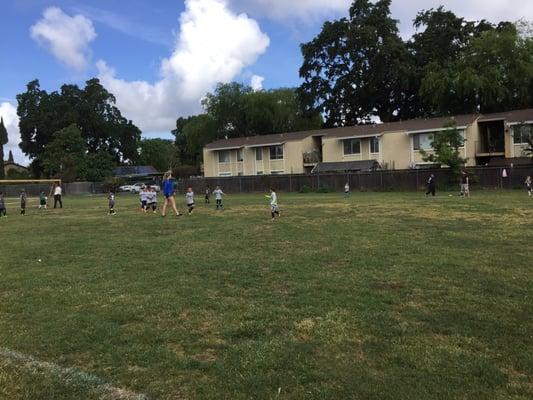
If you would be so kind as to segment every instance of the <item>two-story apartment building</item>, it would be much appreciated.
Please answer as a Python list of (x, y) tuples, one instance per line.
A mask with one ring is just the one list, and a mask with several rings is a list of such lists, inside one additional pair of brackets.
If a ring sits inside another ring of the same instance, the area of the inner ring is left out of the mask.
[(422, 150), (430, 154), (433, 150), (431, 146), (434, 136), (447, 129), (451, 123), (459, 130), (465, 139), (464, 146), (460, 149), (462, 156), (468, 159), (467, 166), (484, 165), (496, 159), (513, 159), (525, 156), (528, 138), (533, 136), (533, 109), (528, 109), (494, 114), (476, 114), (427, 119), (418, 119), (381, 124), (365, 125), (302, 132), (219, 140), (204, 147), (204, 172), (206, 177), (227, 176), (283, 174), (298, 174), (315, 171), (325, 172), (332, 171), (353, 171), (369, 169), (378, 166), (387, 169), (403, 169), (424, 167), (428, 163), (423, 160)]

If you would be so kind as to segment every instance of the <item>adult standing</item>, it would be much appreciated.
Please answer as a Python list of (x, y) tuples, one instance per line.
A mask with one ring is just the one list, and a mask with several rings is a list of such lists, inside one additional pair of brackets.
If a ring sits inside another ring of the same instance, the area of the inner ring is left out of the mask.
[(435, 175), (433, 174), (431, 174), (427, 182), (427, 190), (426, 195), (427, 197), (430, 193), (433, 196), (437, 195), (436, 194), (436, 182)]
[(177, 216), (181, 216), (177, 209), (175, 199), (175, 193), (174, 186), (172, 180), (172, 175), (170, 171), (169, 171), (164, 174), (163, 181), (163, 186), (164, 202), (162, 210), (162, 216), (165, 217), (166, 215), (166, 209), (169, 204), (174, 211)]
[(53, 195), (54, 193), (54, 209), (57, 208), (58, 203), (61, 209), (62, 207), (62, 189), (60, 185), (56, 183), (55, 185)]

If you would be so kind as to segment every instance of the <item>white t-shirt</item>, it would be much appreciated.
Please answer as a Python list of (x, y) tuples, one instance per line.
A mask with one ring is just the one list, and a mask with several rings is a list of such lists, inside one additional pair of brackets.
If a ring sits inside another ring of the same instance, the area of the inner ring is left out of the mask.
[(60, 186), (56, 186), (54, 190), (54, 195), (62, 195), (62, 188)]
[(224, 194), (222, 190), (221, 189), (217, 189), (213, 191), (214, 196), (215, 194), (215, 198), (216, 200), (220, 200), (222, 199), (222, 195)]
[(344, 190), (345, 192), (349, 192), (350, 189), (348, 184), (346, 184), (344, 188)]
[(272, 192), (270, 197), (271, 201), (271, 203), (270, 201), (271, 206), (277, 206), (277, 194), (274, 192)]
[(192, 192), (187, 192), (186, 195), (186, 201), (188, 205), (189, 203), (189, 205), (194, 203), (194, 193)]

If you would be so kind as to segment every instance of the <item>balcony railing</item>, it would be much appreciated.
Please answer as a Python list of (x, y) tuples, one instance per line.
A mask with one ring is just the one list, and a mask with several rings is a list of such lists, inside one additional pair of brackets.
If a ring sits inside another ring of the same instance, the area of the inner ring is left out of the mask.
[(498, 143), (498, 144), (493, 143), (489, 143), (477, 141), (475, 144), (476, 146), (476, 155), (481, 155), (494, 156), (505, 155), (505, 145), (503, 144)]

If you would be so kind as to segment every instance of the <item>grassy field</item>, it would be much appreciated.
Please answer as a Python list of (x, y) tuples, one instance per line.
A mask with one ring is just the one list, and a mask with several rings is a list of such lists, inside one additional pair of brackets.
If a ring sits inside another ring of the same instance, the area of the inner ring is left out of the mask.
[(194, 216), (166, 217), (138, 213), (133, 196), (118, 196), (116, 216), (107, 216), (105, 197), (66, 197), (64, 209), (41, 212), (33, 208), (22, 218), (11, 205), (8, 218), (0, 220), (0, 398), (5, 399), (515, 399), (533, 399), (533, 202), (523, 191), (475, 193), (470, 200), (444, 194), (431, 199), (419, 194), (355, 194), (348, 200), (337, 194), (279, 195), (282, 218), (271, 223), (267, 201), (262, 195), (230, 196), (225, 199), (226, 211), (218, 213), (201, 205)]

